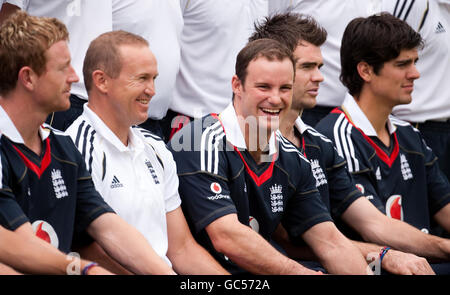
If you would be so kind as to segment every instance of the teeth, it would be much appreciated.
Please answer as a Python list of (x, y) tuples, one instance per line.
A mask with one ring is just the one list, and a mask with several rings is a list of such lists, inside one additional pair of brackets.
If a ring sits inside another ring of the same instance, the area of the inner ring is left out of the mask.
[(278, 109), (275, 110), (271, 109), (267, 109), (263, 108), (262, 110), (265, 112), (273, 114), (277, 114), (281, 111)]
[(139, 102), (143, 104), (148, 104), (149, 102), (149, 100), (145, 99), (138, 99), (138, 103)]

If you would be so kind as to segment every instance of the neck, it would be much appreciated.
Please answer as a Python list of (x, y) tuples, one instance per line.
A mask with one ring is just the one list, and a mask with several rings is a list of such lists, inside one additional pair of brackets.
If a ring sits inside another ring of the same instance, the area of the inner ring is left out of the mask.
[(0, 104), (10, 118), (23, 140), (25, 145), (34, 152), (39, 155), (42, 149), (42, 141), (39, 132), (39, 128), (45, 121), (49, 114), (39, 110), (39, 109), (36, 105), (32, 104), (33, 100), (20, 99), (27, 96), (14, 92), (4, 98), (0, 98)]
[(245, 124), (243, 127), (241, 124), (241, 131), (243, 132), (247, 149), (257, 164), (261, 163), (261, 155), (263, 151), (268, 145), (271, 134), (270, 131), (267, 131), (267, 134), (259, 134), (259, 131), (254, 132), (249, 126), (249, 124)]
[(130, 125), (124, 124), (121, 118), (117, 118), (121, 115), (112, 107), (111, 103), (107, 103), (108, 97), (95, 94), (90, 94), (88, 104), (89, 109), (95, 113), (104, 123), (117, 137), (126, 147), (128, 144), (128, 137)]
[(291, 142), (298, 147), (300, 147), (300, 141), (295, 134), (295, 121), (297, 120), (298, 116), (301, 116), (303, 110), (295, 110), (291, 109), (284, 117), (281, 121), (280, 124), (280, 130), (283, 136), (289, 140)]
[(388, 146), (390, 138), (389, 133), (386, 127), (389, 115), (392, 111), (392, 107), (382, 103), (380, 103), (380, 99), (377, 97), (370, 94), (372, 93), (365, 93), (362, 91), (357, 103), (368, 119), (375, 130), (379, 139)]

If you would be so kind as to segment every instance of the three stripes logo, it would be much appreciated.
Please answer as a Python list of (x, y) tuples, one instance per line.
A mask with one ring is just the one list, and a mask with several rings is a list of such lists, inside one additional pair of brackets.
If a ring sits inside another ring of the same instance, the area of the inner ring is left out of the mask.
[(409, 15), (414, 4), (415, 0), (397, 0), (395, 6), (393, 14), (396, 17), (405, 21), (406, 21)]
[(437, 26), (435, 30), (435, 32), (436, 34), (441, 33), (445, 33), (446, 31), (444, 27), (441, 23), (442, 22), (438, 22)]
[(123, 187), (123, 185), (115, 175), (114, 174), (112, 182), (110, 187), (112, 188), (110, 189), (116, 188)]

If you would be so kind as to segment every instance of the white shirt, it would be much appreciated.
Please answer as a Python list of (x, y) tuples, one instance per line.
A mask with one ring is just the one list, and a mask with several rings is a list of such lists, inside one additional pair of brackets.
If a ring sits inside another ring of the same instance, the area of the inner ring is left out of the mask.
[(173, 97), (173, 92), (180, 63), (180, 41), (183, 24), (183, 20), (179, 0), (113, 0), (113, 9), (112, 13), (114, 30), (124, 30), (141, 36), (149, 42), (150, 48), (157, 60), (158, 68), (158, 76), (155, 82), (155, 89), (156, 93), (151, 99), (148, 112), (151, 119), (160, 119), (165, 116)]
[(267, 0), (180, 0), (184, 22), (181, 38), (181, 63), (175, 86), (174, 97), (170, 107), (174, 111), (193, 117), (198, 118), (209, 113), (220, 113), (231, 101), (232, 95), (231, 86), (231, 79), (235, 72), (234, 68), (237, 54), (244, 47), (253, 31), (253, 25), (254, 21), (267, 14)]
[[(0, 104), (0, 136), (2, 134), (6, 136), (12, 141), (19, 144), (25, 144), (23, 139), (20, 133), (9, 116)], [(42, 141), (44, 141), (50, 134), (50, 129), (46, 128), (45, 129), (46, 125), (41, 125), (39, 128), (39, 134)]]
[[(416, 67), (422, 76), (414, 82), (414, 90), (412, 93), (412, 100), (411, 104), (398, 106), (394, 108), (393, 113), (398, 117), (404, 120), (412, 122), (423, 122), (427, 120), (445, 120), (450, 119), (450, 32), (450, 1), (443, 0), (439, 3), (435, 0), (430, 0), (428, 12), (427, 16), (422, 28), (419, 32), (425, 41), (425, 47), (419, 53), (419, 60)], [(421, 10), (417, 11), (415, 17), (411, 19), (420, 21), (426, 7), (425, 2)], [(410, 17), (406, 20), (410, 23)]]
[(348, 89), (339, 81), (340, 69), (340, 50), (342, 35), (347, 25), (353, 18), (361, 16), (368, 16), (379, 11), (379, 2), (366, 0), (269, 0), (269, 13), (283, 13), (290, 9), (293, 12), (311, 15), (328, 33), (326, 42), (321, 47), (324, 63), (321, 72), (324, 77), (324, 81), (320, 84), (319, 93), (317, 97), (317, 105), (324, 106), (340, 106)]
[[(406, 21), (413, 29), (418, 30), (422, 19), (427, 8), (427, 0), (416, 1), (370, 0), (269, 0), (269, 12), (284, 12), (290, 9), (294, 12), (312, 15), (328, 32), (327, 40), (321, 47), (325, 65), (320, 69), (325, 79), (320, 85), (319, 94), (317, 98), (317, 104), (321, 106), (337, 106), (341, 105), (348, 89), (339, 81), (340, 69), (340, 48), (342, 35), (348, 23), (355, 17), (366, 17), (381, 11), (387, 11)], [(415, 81), (415, 87), (412, 94), (413, 103), (394, 108), (395, 115), (404, 120), (421, 122), (427, 120), (450, 118), (450, 90), (448, 84), (448, 78), (450, 74), (450, 12), (450, 0), (440, 0), (439, 8), (435, 0), (430, 0), (429, 10), (423, 27), (419, 32), (425, 40), (425, 48), (419, 52), (419, 60), (416, 66), (421, 74), (421, 78)], [(440, 23), (442, 29), (437, 29)], [(404, 3), (405, 7), (401, 9)]]
[(147, 131), (140, 128), (130, 128), (128, 146), (124, 145), (94, 112), (85, 104), (83, 113), (65, 132), (69, 134), (85, 160), (88, 169), (91, 173), (96, 188), (105, 200), (116, 212), (120, 216), (144, 235), (158, 255), (171, 265), (170, 261), (166, 256), (168, 245), (166, 214), (180, 206), (181, 202), (178, 192), (178, 178), (176, 172), (176, 166), (171, 153), (167, 150), (163, 141), (158, 139)]
[[(343, 102), (342, 107), (349, 116), (354, 124), (366, 135), (370, 137), (371, 136), (377, 136), (377, 133), (373, 126), (365, 114), (361, 109), (354, 98), (354, 97), (347, 93)], [(396, 119), (390, 115), (387, 121), (387, 125), (389, 133), (392, 134), (396, 131), (397, 126), (393, 124), (392, 119)], [(397, 121), (398, 123), (398, 118)]]
[[(236, 147), (240, 149), (249, 149), (246, 144), (244, 134), (243, 134), (239, 124), (239, 120), (234, 107), (233, 103), (229, 103), (227, 107), (219, 114), (219, 118), (226, 134), (226, 138), (229, 143)], [(269, 151), (269, 158), (278, 151), (278, 148), (275, 134), (278, 132), (280, 134), (282, 133), (278, 130), (271, 133), (268, 143)], [(250, 145), (253, 144), (250, 141)], [(250, 150), (252, 147), (250, 146)]]
[(75, 94), (83, 99), (87, 100), (87, 93), (84, 84), (82, 69), (85, 55), (91, 41), (101, 34), (112, 30), (112, 5), (111, 0), (16, 0), (4, 0), (3, 2), (12, 4), (17, 6), (31, 15), (38, 16), (54, 17), (59, 19), (66, 25), (69, 32), (69, 47), (72, 59), (72, 65), (79, 78), (79, 82), (72, 84), (71, 93)]

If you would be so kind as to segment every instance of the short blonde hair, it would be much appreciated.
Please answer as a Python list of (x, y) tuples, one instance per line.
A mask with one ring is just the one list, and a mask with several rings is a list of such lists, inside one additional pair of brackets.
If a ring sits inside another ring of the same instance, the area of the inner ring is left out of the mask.
[(45, 52), (54, 44), (63, 40), (68, 40), (69, 35), (66, 27), (62, 22), (55, 18), (29, 16), (26, 12), (18, 11), (9, 17), (0, 27), (0, 95), (5, 95), (16, 87), (19, 70), (25, 66), (29, 66), (39, 75), (43, 74), (47, 63)]

